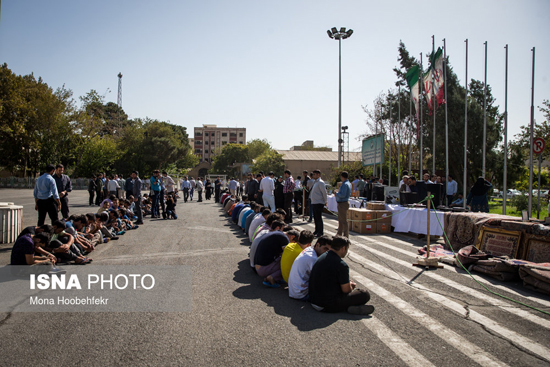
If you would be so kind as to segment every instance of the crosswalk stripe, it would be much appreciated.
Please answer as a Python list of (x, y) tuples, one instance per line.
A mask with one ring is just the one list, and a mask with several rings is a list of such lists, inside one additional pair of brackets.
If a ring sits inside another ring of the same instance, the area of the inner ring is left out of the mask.
[[(485, 293), (480, 292), (467, 286), (462, 285), (454, 281), (437, 274), (429, 272), (423, 273), (423, 275), (438, 281), (473, 297), (493, 305), (505, 311), (530, 321), (548, 329), (550, 329), (550, 321), (522, 309), (509, 304), (506, 302), (495, 298)], [(406, 267), (410, 267), (411, 263), (397, 259), (392, 256), (380, 251), (370, 248), (365, 245), (353, 241), (354, 244), (369, 251), (375, 255)]]
[[(491, 283), (491, 282), (485, 279), (480, 277), (475, 277), (478, 281), (485, 284), (499, 289), (512, 294), (518, 297), (524, 298), (530, 301), (537, 303), (546, 307), (550, 307), (550, 301), (530, 296), (527, 296), (507, 287), (500, 285)], [(400, 253), (410, 257), (415, 258), (418, 256), (411, 252), (392, 245), (363, 236), (349, 233), (351, 236), (356, 237), (367, 242), (375, 244)], [(464, 273), (456, 272), (454, 267), (445, 267), (444, 269), (464, 277), (471, 279), (470, 275)], [(325, 225), (327, 225), (332, 228), (337, 229), (337, 226), (334, 225), (325, 221)], [(386, 239), (393, 240), (393, 237), (383, 236)], [(411, 245), (407, 243), (399, 240), (396, 241), (405, 243), (410, 246)], [(378, 235), (377, 239), (381, 237)], [(334, 221), (334, 220), (328, 219)]]
[[(513, 343), (519, 348), (525, 348), (547, 360), (550, 361), (550, 349), (547, 348), (513, 331), (502, 326), (496, 322), (484, 316), (473, 310), (469, 310), (469, 319), (475, 321), (499, 334)], [(446, 297), (433, 292), (433, 290), (416, 282), (415, 287), (426, 292), (427, 295), (445, 307), (457, 313), (462, 316), (466, 316), (464, 307)], [(390, 271), (386, 268), (380, 268), (378, 264), (348, 250), (348, 256), (355, 259), (357, 261), (383, 272), (388, 277), (403, 282), (404, 280), (398, 277), (397, 274), (403, 276), (399, 273)]]
[(370, 292), (374, 292), (381, 298), (404, 313), (452, 346), (461, 346), (458, 350), (476, 362), (483, 366), (506, 366), (506, 364), (494, 359), (491, 355), (450, 329), (431, 317), (400, 298), (396, 296), (377, 284), (356, 272), (350, 269), (350, 275), (356, 280), (367, 288)]
[(400, 358), (404, 362), (409, 366), (414, 367), (435, 366), (416, 350), (403, 340), (376, 317), (372, 317), (369, 319), (362, 319), (363, 324)]

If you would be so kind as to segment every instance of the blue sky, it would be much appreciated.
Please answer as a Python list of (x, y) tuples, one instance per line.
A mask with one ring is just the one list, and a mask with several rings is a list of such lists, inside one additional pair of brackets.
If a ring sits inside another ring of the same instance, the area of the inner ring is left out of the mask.
[[(530, 123), (531, 47), (536, 46), (535, 106), (550, 98), (550, 22), (550, 2), (543, 0), (519, 1), (360, 1), (352, 0), (344, 1), (165, 1), (2, 0), (0, 26), (0, 63), (6, 63), (17, 74), (35, 73), (54, 88), (64, 85), (78, 97), (93, 89), (106, 96), (107, 101), (117, 101), (117, 73), (123, 73), (123, 108), (131, 118), (150, 117), (185, 126), (191, 131), (204, 123), (247, 128), (248, 139), (267, 138), (277, 149), (286, 149), (307, 140), (336, 149), (338, 113), (338, 43), (328, 38), (326, 29), (345, 27), (354, 29), (353, 36), (342, 42), (342, 121), (350, 128), (350, 149), (359, 150), (361, 145), (355, 138), (366, 131), (363, 105), (371, 105), (379, 93), (391, 88), (396, 80), (392, 68), (397, 65), (397, 47), (401, 39), (414, 56), (431, 51), (431, 36), (435, 33), (436, 45), (446, 38), (451, 65), (464, 83), (464, 39), (469, 38), (469, 77), (483, 80), (484, 54), (483, 42), (488, 41), (488, 81), (502, 113), (504, 106), (504, 46), (508, 43), (510, 48), (508, 100), (510, 135), (517, 133), (520, 126)], [(542, 116), (537, 109), (536, 118), (542, 122)]]

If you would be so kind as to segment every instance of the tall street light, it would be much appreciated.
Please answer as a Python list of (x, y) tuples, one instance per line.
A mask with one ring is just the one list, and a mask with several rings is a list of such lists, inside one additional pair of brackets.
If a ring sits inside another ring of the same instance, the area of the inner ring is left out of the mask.
[(334, 27), (329, 30), (327, 30), (328, 36), (332, 39), (338, 40), (339, 44), (339, 106), (338, 129), (338, 167), (340, 167), (342, 163), (342, 154), (343, 156), (342, 147), (343, 141), (342, 137), (341, 116), (341, 40), (348, 38), (352, 35), (353, 31), (352, 29), (347, 30), (347, 32), (345, 27), (343, 27), (338, 31), (336, 27)]

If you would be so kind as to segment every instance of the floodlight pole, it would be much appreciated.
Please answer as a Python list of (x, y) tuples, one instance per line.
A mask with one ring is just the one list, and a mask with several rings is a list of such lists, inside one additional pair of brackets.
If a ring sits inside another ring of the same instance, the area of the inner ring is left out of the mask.
[(347, 38), (351, 36), (354, 31), (350, 29), (346, 31), (345, 27), (341, 27), (339, 31), (334, 27), (329, 30), (327, 30), (328, 36), (332, 39), (338, 40), (339, 46), (339, 96), (338, 119), (338, 167), (342, 166), (343, 146), (342, 132), (341, 103), (342, 98), (341, 87), (341, 40)]

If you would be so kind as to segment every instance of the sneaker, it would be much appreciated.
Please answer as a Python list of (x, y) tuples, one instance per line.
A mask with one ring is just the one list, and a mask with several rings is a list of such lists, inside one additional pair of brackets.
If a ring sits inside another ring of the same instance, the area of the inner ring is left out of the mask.
[(66, 270), (55, 267), (53, 267), (49, 272), (50, 275), (57, 274), (66, 274), (67, 271)]
[(110, 240), (110, 238), (104, 238), (103, 243), (108, 243)]
[(370, 305), (361, 305), (359, 306), (352, 306), (348, 307), (347, 312), (351, 314), (358, 315), (369, 315), (373, 313), (375, 309), (374, 306)]

